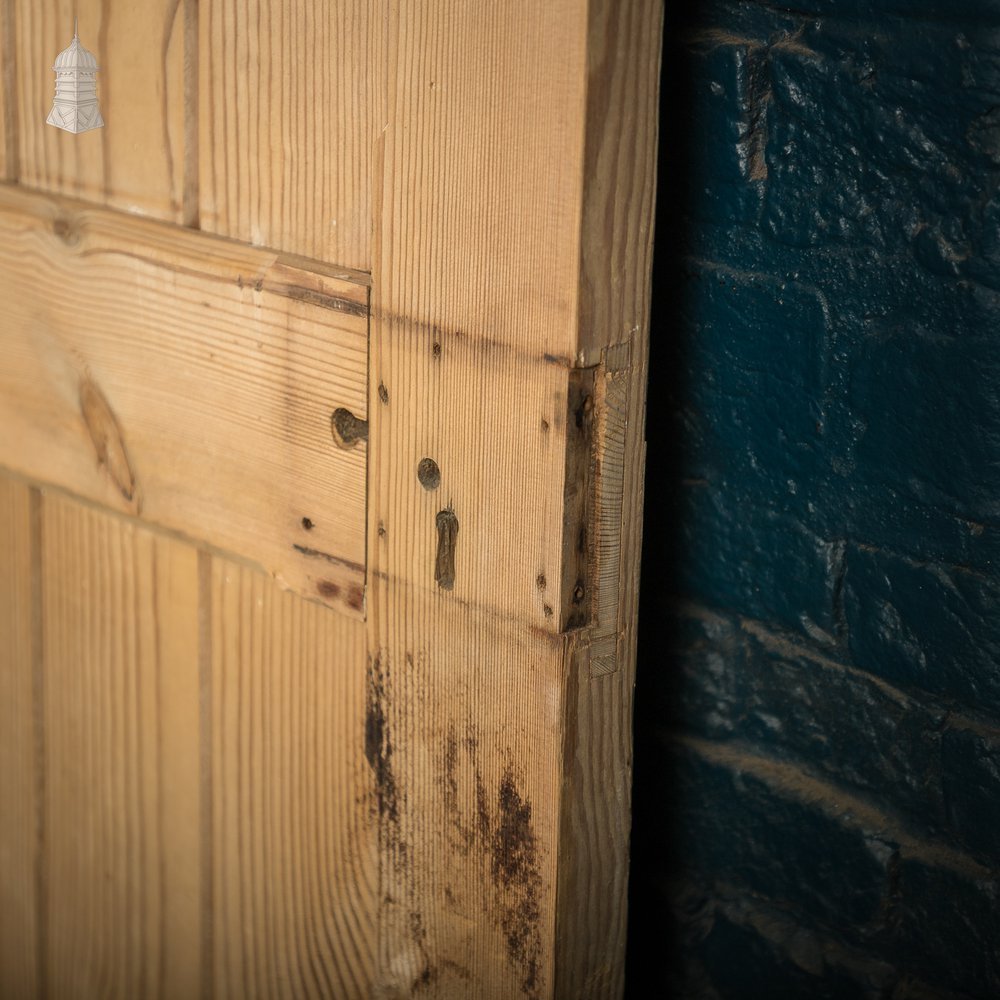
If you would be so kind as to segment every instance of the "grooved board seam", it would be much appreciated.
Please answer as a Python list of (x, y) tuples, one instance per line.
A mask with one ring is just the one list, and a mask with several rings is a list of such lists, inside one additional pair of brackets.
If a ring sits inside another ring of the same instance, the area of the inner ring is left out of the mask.
[(199, 801), (200, 815), (200, 893), (201, 931), (200, 982), (202, 999), (209, 1000), (213, 995), (214, 949), (214, 899), (213, 858), (214, 850), (213, 803), (214, 799), (212, 750), (213, 746), (212, 725), (213, 702), (212, 689), (212, 554), (201, 548), (198, 552), (198, 636), (200, 775)]
[(43, 556), (43, 538), (42, 495), (40, 489), (32, 487), (29, 491), (32, 641), (32, 698), (36, 810), (35, 905), (36, 935), (36, 986), (42, 999), (48, 995), (47, 963), (48, 938), (47, 919), (48, 889), (46, 847), (47, 839), (46, 808), (45, 697), (44, 669)]
[(0, 0), (0, 64), (2, 104), (0, 108), (0, 121), (4, 130), (2, 138), (3, 148), (3, 169), (0, 175), (7, 181), (16, 182), (18, 178), (18, 142), (17, 75), (15, 7), (15, 0)]

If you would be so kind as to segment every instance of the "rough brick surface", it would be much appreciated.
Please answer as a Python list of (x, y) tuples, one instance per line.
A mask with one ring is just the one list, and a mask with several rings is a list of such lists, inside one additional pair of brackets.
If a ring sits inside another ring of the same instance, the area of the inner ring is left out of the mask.
[[(632, 983), (655, 946), (640, 913), (668, 911), (678, 952), (666, 988), (689, 997), (992, 997), (1000, 995), (1000, 319), (1000, 2), (996, 0), (796, 0), (795, 4), (706, 0), (686, 15), (668, 11), (664, 85), (663, 151), (649, 421), (650, 466), (638, 682)], [(681, 735), (679, 754), (665, 750), (665, 732)], [(667, 888), (667, 877), (688, 887), (680, 895)]]
[(994, 863), (1000, 856), (1000, 732), (961, 724), (956, 721), (942, 734), (943, 781), (948, 794), (945, 803), (950, 827), (955, 837)]

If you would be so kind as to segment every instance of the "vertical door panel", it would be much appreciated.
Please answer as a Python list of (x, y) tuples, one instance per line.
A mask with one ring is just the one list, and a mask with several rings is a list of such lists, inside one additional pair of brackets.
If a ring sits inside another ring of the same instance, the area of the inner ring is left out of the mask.
[(132, 523), (46, 493), (42, 507), (42, 609), (44, 628), (40, 701), (44, 752), (42, 826), (45, 860), (43, 893), (47, 988), (62, 997), (197, 997), (201, 970), (200, 682), (197, 553), (193, 548), (156, 535)]
[(263, 575), (220, 558), (212, 561), (203, 610), (211, 622), (212, 664), (211, 713), (213, 898), (211, 935), (214, 943), (213, 984), (218, 996), (283, 998), (369, 998), (374, 964), (374, 817), (370, 775), (363, 757), (365, 625), (281, 591)]
[(37, 495), (26, 485), (0, 476), (0, 816), (0, 996), (14, 1000), (29, 1000), (37, 995), (37, 920), (38, 838), (37, 761), (33, 690), (39, 636), (36, 619)]
[(15, 113), (16, 85), (16, 51), (13, 27), (13, 10), (9, 3), (0, 3), (0, 181), (16, 180), (17, 161), (16, 135), (13, 118)]
[[(17, 120), (20, 182), (26, 185), (172, 221), (190, 221), (191, 206), (185, 211), (186, 188), (195, 183), (192, 136), (187, 135), (185, 108), (194, 98), (191, 79), (186, 79), (185, 50), (195, 38), (188, 0), (145, 0), (141, 3), (108, 2), (104, 0), (10, 0), (14, 10), (16, 45)], [(98, 96), (106, 127), (75, 135), (46, 124), (54, 93), (53, 62), (72, 40), (75, 14), (79, 17), (80, 41), (98, 59)], [(186, 194), (190, 204), (194, 189)]]
[(354, 268), (370, 267), (370, 159), (373, 136), (370, 93), (369, 1), (298, 0), (276, 4), (263, 0), (202, 0), (200, 7), (201, 167), (200, 174), (201, 226), (208, 231)]

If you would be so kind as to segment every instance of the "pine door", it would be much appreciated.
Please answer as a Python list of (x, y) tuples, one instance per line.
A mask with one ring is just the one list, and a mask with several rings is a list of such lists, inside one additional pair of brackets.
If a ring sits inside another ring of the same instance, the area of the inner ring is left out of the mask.
[[(0, 995), (6, 998), (611, 997), (622, 991), (629, 816), (631, 722), (660, 20), (659, 0), (0, 0), (0, 827)], [(53, 59), (71, 40), (76, 15), (82, 44), (96, 56), (103, 128), (74, 135), (45, 124), (54, 93)]]

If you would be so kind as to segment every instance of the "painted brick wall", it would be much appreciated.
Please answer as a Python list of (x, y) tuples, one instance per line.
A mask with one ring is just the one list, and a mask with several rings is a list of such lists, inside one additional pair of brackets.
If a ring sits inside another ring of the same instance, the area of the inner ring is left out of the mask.
[(702, 1), (694, 12), (670, 11), (665, 50), (662, 175), (659, 202), (637, 735), (630, 975), (631, 996), (915, 998), (1000, 996), (1000, 5), (981, 0), (794, 0), (794, 4)]

